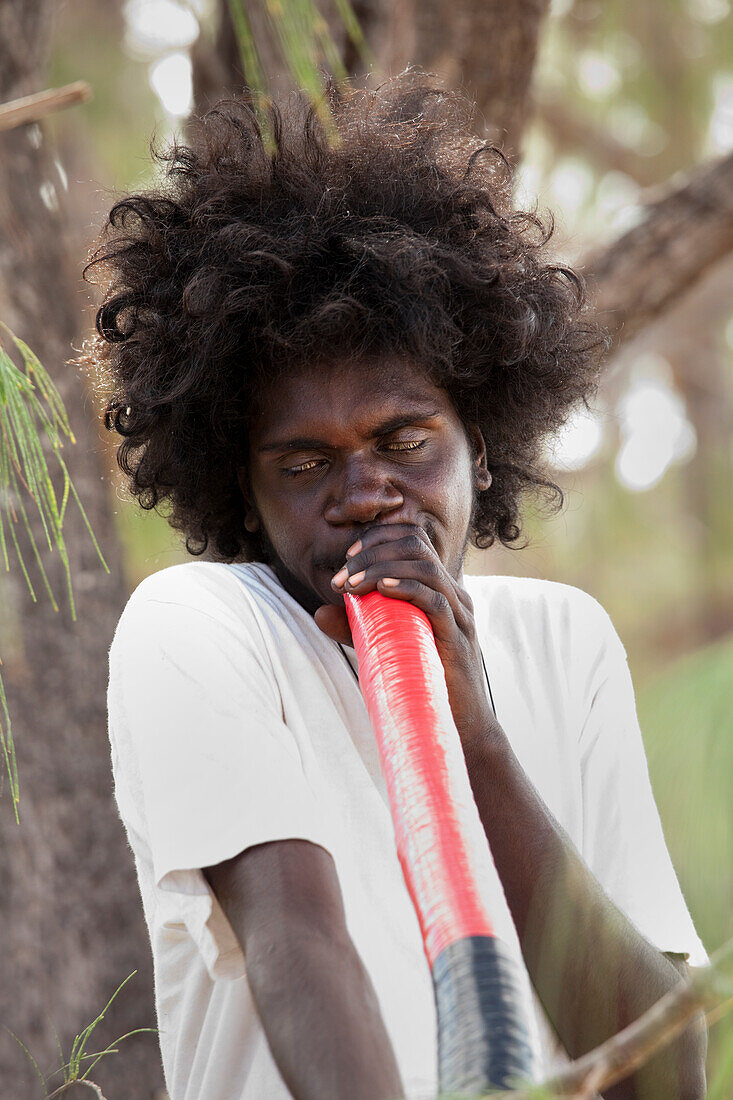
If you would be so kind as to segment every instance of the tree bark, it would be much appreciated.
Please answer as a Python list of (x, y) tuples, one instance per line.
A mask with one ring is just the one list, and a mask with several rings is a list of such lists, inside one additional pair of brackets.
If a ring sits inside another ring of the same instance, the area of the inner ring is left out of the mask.
[(519, 159), (522, 135), (530, 109), (530, 91), (542, 21), (549, 6), (548, 0), (516, 0), (511, 5), (499, 0), (400, 0), (396, 4), (384, 1), (381, 26), (375, 28), (373, 46), (381, 67), (388, 72), (396, 72), (411, 63), (437, 73), (452, 87), (460, 86), (477, 105), (476, 127), (478, 135), (498, 144), (511, 163)]
[[(73, 352), (82, 305), (78, 280), (82, 257), (69, 263), (62, 186), (41, 126), (33, 124), (0, 134), (0, 317), (33, 347), (52, 376), (68, 411), (77, 444), (66, 444), (63, 456), (111, 571), (106, 574), (73, 501), (64, 524), (78, 618), (71, 620), (59, 554), (45, 553), (44, 563), (61, 611), (55, 613), (33, 568), (27, 539), (18, 537), (40, 601), (33, 603), (16, 562), (0, 583), (3, 673), (17, 749), (20, 784), (20, 825), (16, 826), (6, 781), (0, 799), (0, 925), (3, 934), (0, 998), (0, 1073), (3, 1095), (26, 1098), (39, 1094), (39, 1082), (29, 1061), (5, 1029), (10, 1028), (33, 1053), (44, 1072), (60, 1065), (51, 1024), (57, 1028), (67, 1056), (72, 1038), (98, 1014), (126, 975), (138, 970), (95, 1033), (93, 1042), (109, 1041), (135, 1027), (155, 1026), (150, 953), (132, 861), (113, 800), (106, 718), (107, 653), (126, 595), (120, 549), (114, 532), (99, 421), (92, 398), (77, 370), (66, 362)], [(0, 101), (30, 94), (45, 87), (46, 48), (54, 26), (51, 0), (6, 0), (0, 8)], [(92, 1075), (109, 1095), (147, 1100), (162, 1079), (156, 1036), (148, 1034), (125, 1041), (118, 1056), (101, 1061)], [(43, 548), (42, 530), (25, 500), (38, 545)], [(50, 470), (54, 456), (46, 449)]]
[(248, 81), (244, 72), (230, 15), (227, 0), (220, 0), (214, 14), (214, 26), (203, 26), (200, 35), (191, 49), (193, 97), (193, 114), (202, 115), (220, 99), (233, 94), (241, 93)]
[(601, 253), (587, 258), (583, 266), (599, 319), (606, 326), (615, 345), (626, 342), (667, 310), (707, 272), (733, 250), (733, 154), (702, 165), (683, 182), (666, 188), (666, 193), (646, 205), (638, 224), (618, 238)]

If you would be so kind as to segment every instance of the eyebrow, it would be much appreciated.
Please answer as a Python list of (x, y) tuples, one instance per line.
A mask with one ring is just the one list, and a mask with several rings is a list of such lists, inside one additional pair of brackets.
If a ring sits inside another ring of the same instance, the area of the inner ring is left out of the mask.
[[(441, 410), (427, 407), (413, 409), (408, 413), (393, 417), (380, 423), (372, 433), (372, 438), (390, 434), (404, 427), (412, 426), (420, 421), (430, 419), (440, 415)], [(258, 452), (268, 452), (278, 450), (315, 449), (332, 448), (331, 444), (314, 437), (297, 437), (265, 443), (258, 448)]]

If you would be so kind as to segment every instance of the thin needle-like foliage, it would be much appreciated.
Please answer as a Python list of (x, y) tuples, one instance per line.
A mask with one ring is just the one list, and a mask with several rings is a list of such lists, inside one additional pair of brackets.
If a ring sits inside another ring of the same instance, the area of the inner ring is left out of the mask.
[[(24, 495), (29, 496), (37, 509), (47, 550), (56, 549), (63, 564), (72, 621), (77, 620), (67, 552), (63, 535), (63, 525), (70, 496), (75, 499), (103, 567), (110, 573), (60, 452), (65, 438), (73, 444), (75, 440), (61, 397), (48, 374), (32, 350), (0, 321), (0, 336), (14, 346), (23, 364), (22, 368), (16, 365), (0, 338), (0, 560), (9, 572), (11, 544), (34, 603), (37, 598), (17, 537), (16, 527), (22, 522), (47, 595), (56, 612), (59, 606), (50, 584), (24, 502)], [(11, 722), (2, 681), (0, 676), (0, 743), (5, 761), (16, 820), (19, 823), (19, 788), (17, 764)], [(44, 436), (62, 472), (63, 482), (59, 502), (49, 471), (43, 444)]]
[[(323, 73), (320, 66), (324, 64), (338, 81), (347, 81), (348, 75), (327, 21), (316, 5), (315, 0), (261, 0), (264, 13), (277, 41), (285, 65), (301, 89), (310, 99), (331, 141), (337, 142), (337, 134), (330, 111), (323, 97), (324, 85)], [(251, 23), (245, 9), (245, 0), (228, 0), (228, 6), (248, 86), (266, 147), (274, 151), (274, 137), (266, 107), (269, 102), (268, 88)], [(336, 11), (347, 33), (366, 65), (371, 65), (374, 60), (349, 0), (336, 0)]]
[[(138, 1028), (121, 1036), (103, 1050), (89, 1054), (84, 1054), (84, 1049), (93, 1031), (104, 1018), (114, 999), (127, 982), (137, 973), (136, 969), (121, 983), (112, 995), (101, 1013), (74, 1039), (68, 1062), (64, 1060), (63, 1050), (54, 1027), (54, 1033), (61, 1058), (62, 1064), (47, 1077), (42, 1073), (35, 1059), (25, 1045), (13, 1032), (6, 1028), (10, 1034), (22, 1048), (31, 1062), (41, 1083), (45, 1100), (53, 1100), (72, 1086), (78, 1084), (86, 1084), (102, 1097), (100, 1088), (89, 1080), (89, 1075), (102, 1057), (111, 1054), (118, 1053), (117, 1045), (130, 1036), (146, 1032), (156, 1033), (158, 1029), (152, 1028)], [(63, 1083), (50, 1092), (48, 1090), (48, 1080), (59, 1073), (63, 1074)], [(91, 1063), (84, 1068), (83, 1062)]]

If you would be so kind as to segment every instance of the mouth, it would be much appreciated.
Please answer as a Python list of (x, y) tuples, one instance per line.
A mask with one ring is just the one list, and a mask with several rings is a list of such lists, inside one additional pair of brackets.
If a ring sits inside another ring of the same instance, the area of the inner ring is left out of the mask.
[[(347, 562), (346, 551), (357, 540), (373, 529), (395, 525), (394, 523), (372, 523), (363, 528), (360, 532), (354, 533), (349, 541), (344, 547), (340, 555), (329, 559), (319, 558), (314, 560), (313, 565), (320, 571), (327, 572), (330, 578)], [(432, 521), (428, 520), (423, 524), (411, 524), (418, 527), (424, 532), (433, 548), (437, 554), (438, 548), (436, 539), (437, 533)], [(401, 525), (408, 521), (400, 520)]]

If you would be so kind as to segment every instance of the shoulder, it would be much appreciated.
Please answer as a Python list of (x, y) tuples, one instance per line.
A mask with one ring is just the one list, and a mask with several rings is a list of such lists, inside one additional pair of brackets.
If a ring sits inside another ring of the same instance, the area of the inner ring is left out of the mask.
[(610, 623), (608, 612), (596, 598), (581, 588), (561, 582), (538, 578), (503, 575), (466, 575), (464, 579), (465, 587), (477, 608), (517, 619), (539, 621), (543, 619), (571, 623), (576, 627), (588, 623), (595, 627)]
[(626, 655), (608, 612), (594, 596), (579, 587), (547, 579), (497, 575), (483, 576), (464, 576), (465, 586), (473, 602), (477, 626), (500, 636), (511, 646), (537, 651), (538, 647), (548, 653), (552, 651), (562, 660), (576, 663), (596, 658), (611, 647)]
[(113, 645), (119, 646), (126, 638), (150, 634), (157, 635), (192, 630), (208, 630), (214, 625), (218, 631), (234, 630), (240, 634), (258, 630), (255, 609), (258, 590), (267, 591), (267, 568), (260, 563), (232, 564), (198, 561), (191, 561), (171, 566), (150, 574), (139, 583), (130, 595), (117, 624)]
[(149, 575), (140, 582), (130, 595), (125, 609), (149, 602), (170, 603), (181, 603), (206, 610), (212, 607), (227, 607), (242, 600), (244, 592), (252, 597), (265, 592), (272, 586), (271, 570), (262, 563), (225, 563), (201, 561), (188, 561), (159, 570)]

